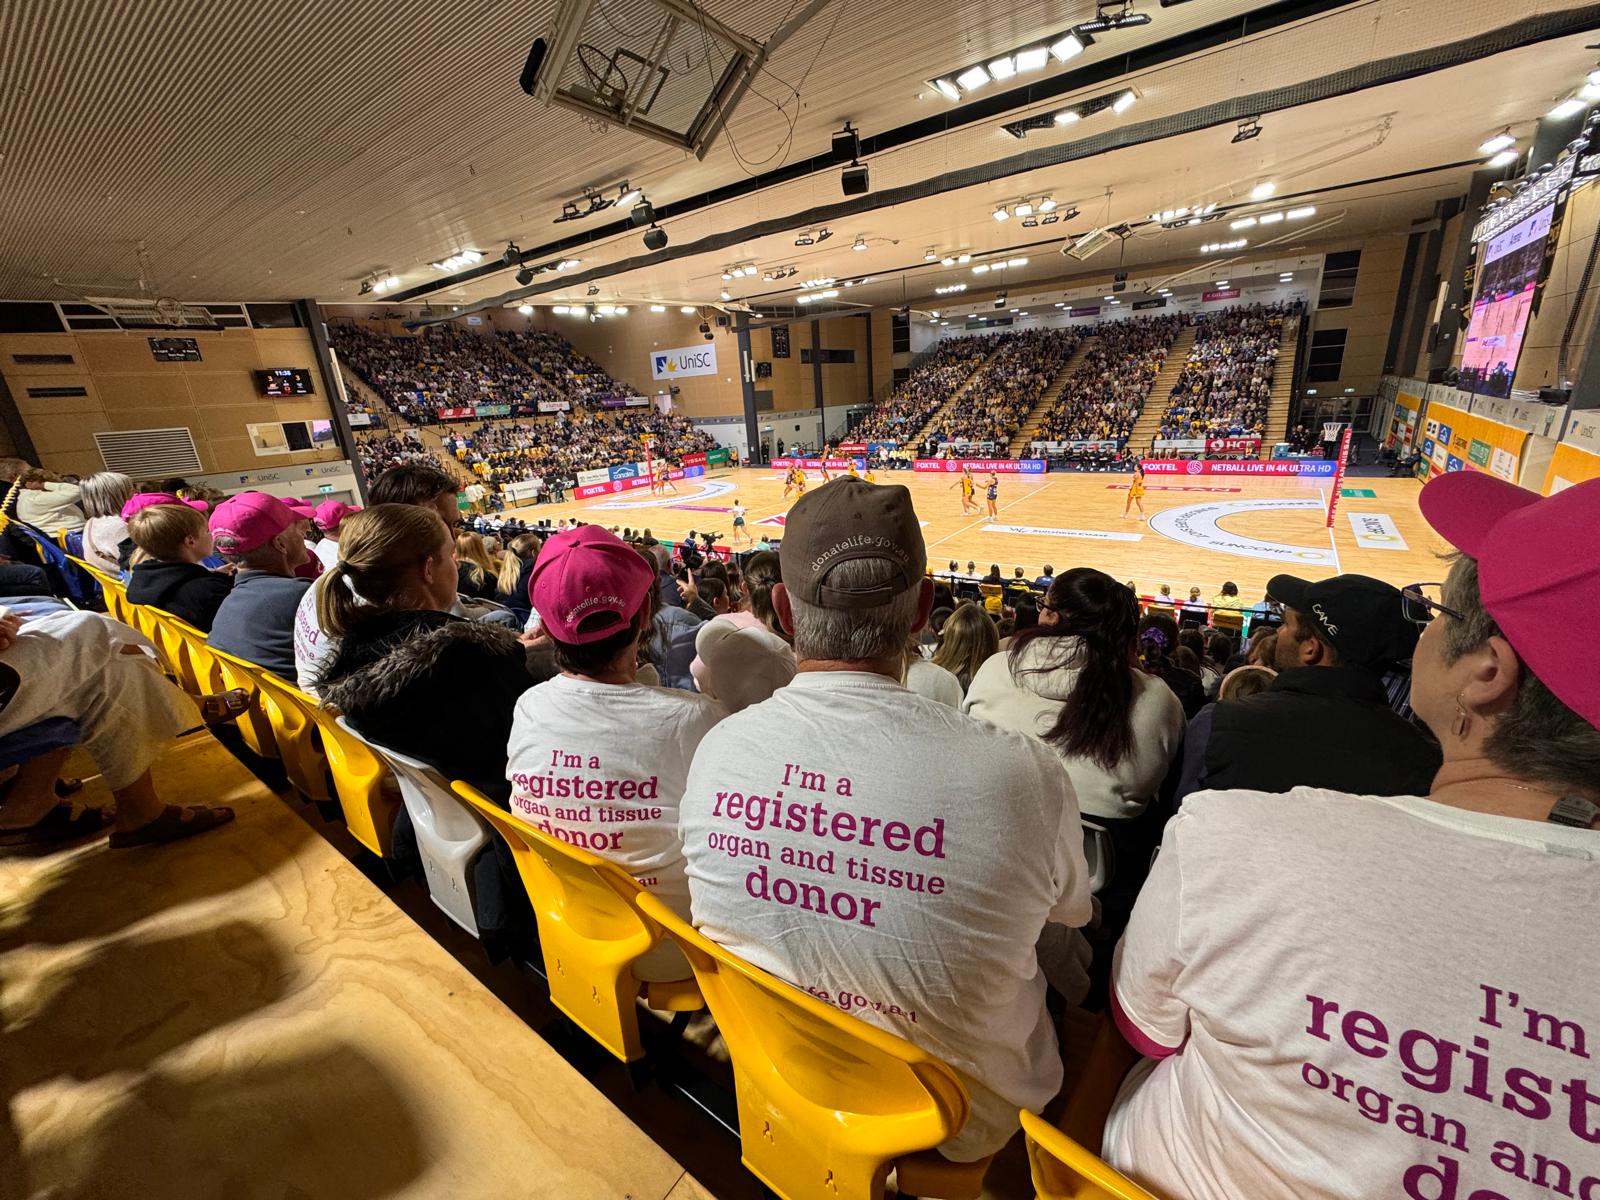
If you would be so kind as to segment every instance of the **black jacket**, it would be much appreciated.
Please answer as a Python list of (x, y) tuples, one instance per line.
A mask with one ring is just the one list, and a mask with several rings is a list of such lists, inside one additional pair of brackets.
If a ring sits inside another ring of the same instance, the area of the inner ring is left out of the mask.
[(1360, 795), (1426, 795), (1441, 764), (1440, 750), (1427, 734), (1391, 710), (1381, 677), (1356, 667), (1302, 667), (1281, 671), (1267, 691), (1240, 701), (1219, 702), (1189, 727), (1188, 738), (1205, 744), (1185, 749), (1186, 769), (1177, 797), (1202, 789), (1248, 789), (1276, 793), (1304, 785)]
[(217, 610), (231, 591), (233, 578), (197, 564), (148, 560), (138, 564), (132, 569), (126, 595), (130, 602), (160, 608), (201, 631), (210, 633)]
[(449, 778), (465, 780), (503, 804), (508, 802), (507, 749), (516, 700), (538, 680), (530, 672), (526, 650), (512, 631), (491, 624), (468, 621), (437, 611), (378, 612), (361, 621), (342, 641), (319, 681), (319, 695), (365, 737), (432, 765)]

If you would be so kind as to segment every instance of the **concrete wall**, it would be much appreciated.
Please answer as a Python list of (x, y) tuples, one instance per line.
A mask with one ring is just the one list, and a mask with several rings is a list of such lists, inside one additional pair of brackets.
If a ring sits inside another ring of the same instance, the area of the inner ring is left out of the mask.
[[(245, 472), (343, 459), (338, 449), (259, 456), (252, 449), (245, 426), (272, 421), (330, 419), (329, 386), (318, 370), (309, 333), (302, 329), (231, 329), (213, 332), (165, 331), (197, 340), (203, 358), (201, 362), (167, 363), (154, 360), (145, 332), (28, 333), (0, 335), (0, 369), (45, 468), (82, 475), (105, 469), (92, 435), (102, 431), (181, 427), (190, 429), (204, 472)], [(252, 371), (281, 367), (310, 369), (317, 390), (315, 395), (287, 400), (264, 399)], [(15, 356), (31, 354), (69, 355), (72, 361), (59, 364), (18, 363)], [(30, 389), (81, 387), (85, 395), (64, 397), (30, 395)]]

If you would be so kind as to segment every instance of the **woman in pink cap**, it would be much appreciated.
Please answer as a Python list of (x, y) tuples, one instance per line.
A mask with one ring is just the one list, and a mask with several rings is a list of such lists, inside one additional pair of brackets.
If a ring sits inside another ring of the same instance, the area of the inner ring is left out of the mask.
[(1427, 522), (1458, 549), (1442, 582), (1404, 589), (1406, 614), (1426, 627), (1414, 656), (1411, 704), (1439, 741), (1444, 761), (1426, 797), (1363, 797), (1301, 787), (1281, 796), (1242, 791), (1192, 794), (1171, 823), (1113, 968), (1113, 1011), (1127, 1039), (1149, 1057), (1126, 1080), (1105, 1129), (1104, 1157), (1162, 1197), (1212, 1200), (1252, 1196), (1481, 1200), (1539, 1195), (1600, 1195), (1600, 941), (1593, 929), (1600, 902), (1600, 643), (1588, 633), (1600, 573), (1600, 479), (1544, 499), (1484, 473), (1458, 472), (1431, 481), (1419, 498)]

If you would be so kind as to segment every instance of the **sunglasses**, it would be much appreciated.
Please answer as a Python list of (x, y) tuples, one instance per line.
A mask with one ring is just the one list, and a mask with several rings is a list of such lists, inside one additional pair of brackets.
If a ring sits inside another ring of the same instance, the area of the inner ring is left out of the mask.
[(1415, 583), (1401, 589), (1403, 614), (1406, 619), (1418, 625), (1428, 625), (1439, 613), (1457, 620), (1464, 619), (1462, 613), (1442, 603), (1442, 583)]

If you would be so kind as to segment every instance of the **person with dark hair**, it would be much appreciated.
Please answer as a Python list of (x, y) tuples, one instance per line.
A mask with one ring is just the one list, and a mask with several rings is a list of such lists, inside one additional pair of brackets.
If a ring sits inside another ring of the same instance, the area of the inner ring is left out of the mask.
[[(638, 646), (649, 634), (654, 571), (635, 550), (595, 525), (553, 536), (536, 565), (532, 581), (533, 600), (551, 642), (558, 675), (524, 693), (516, 704), (505, 769), (511, 785), (511, 809), (548, 834), (618, 864), (683, 917), (689, 916), (689, 895), (677, 814), (691, 760), (703, 736), (726, 714), (714, 701), (686, 691), (646, 686), (637, 681)], [(679, 951), (659, 948), (635, 967), (645, 979), (684, 979), (688, 969)], [(593, 798), (582, 805), (559, 803), (561, 797)]]
[(1313, 583), (1282, 574), (1269, 581), (1268, 591), (1286, 605), (1285, 622), (1273, 641), (1277, 675), (1267, 692), (1241, 701), (1221, 702), (1190, 727), (1186, 770), (1178, 786), (1177, 799), (1202, 789), (1242, 788), (1281, 793), (1301, 785), (1367, 795), (1411, 795), (1424, 793), (1439, 765), (1439, 750), (1427, 733), (1392, 711), (1383, 678), (1395, 664), (1409, 660), (1417, 642), (1417, 626), (1404, 618), (1398, 588), (1365, 576), (1343, 575)]
[(1007, 652), (990, 657), (972, 680), (962, 711), (1004, 727), (1039, 737), (1056, 753), (1072, 783), (1082, 815), (1107, 825), (1117, 852), (1119, 910), (1105, 914), (1113, 939), (1130, 909), (1159, 832), (1140, 828), (1137, 822), (1155, 800), (1182, 741), (1184, 718), (1181, 703), (1169, 688), (1133, 665), (1138, 606), (1131, 591), (1108, 575), (1092, 568), (1074, 568), (1057, 576), (1046, 597), (1037, 628), (1016, 633)]
[[(1600, 1132), (1600, 1085), (1593, 1066), (1600, 1020), (1600, 944), (1593, 927), (1600, 896), (1600, 642), (1587, 635), (1600, 574), (1600, 481), (1586, 481), (1543, 499), (1487, 473), (1444, 473), (1421, 489), (1419, 507), (1434, 531), (1458, 549), (1441, 584), (1416, 584), (1383, 599), (1424, 630), (1414, 648), (1412, 704), (1439, 741), (1442, 766), (1416, 793), (1377, 796), (1302, 785), (1285, 794), (1243, 790), (1192, 795), (1172, 822), (1115, 960), (1113, 1013), (1128, 1040), (1148, 1057), (1123, 1084), (1105, 1127), (1102, 1155), (1160, 1197), (1422, 1198), (1593, 1195)], [(1327, 612), (1340, 653), (1359, 657), (1378, 629), (1376, 607), (1362, 621), (1351, 590), (1307, 594), (1272, 584), (1290, 611), (1284, 630)], [(1348, 752), (1386, 764), (1381, 745)], [(1415, 777), (1403, 759), (1388, 761), (1395, 774)]]
[(413, 463), (390, 468), (380, 475), (369, 490), (370, 504), (403, 504), (433, 508), (452, 532), (460, 523), (458, 500), (460, 485), (450, 476), (435, 466)]
[(1198, 674), (1183, 669), (1177, 662), (1177, 653), (1180, 647), (1178, 626), (1172, 617), (1158, 611), (1151, 611), (1139, 620), (1136, 645), (1136, 661), (1146, 673), (1162, 680), (1180, 701), (1186, 719), (1190, 719), (1202, 709), (1206, 702), (1204, 687)]
[(1034, 582), (1034, 586), (1039, 589), (1047, 592), (1054, 581), (1054, 570), (1053, 566), (1049, 564), (1044, 564), (1042, 573)]

